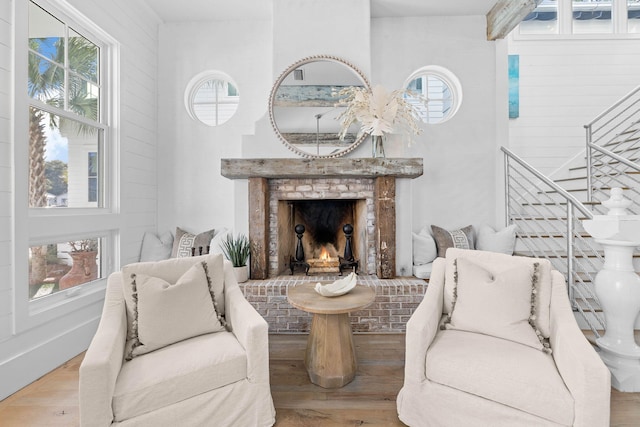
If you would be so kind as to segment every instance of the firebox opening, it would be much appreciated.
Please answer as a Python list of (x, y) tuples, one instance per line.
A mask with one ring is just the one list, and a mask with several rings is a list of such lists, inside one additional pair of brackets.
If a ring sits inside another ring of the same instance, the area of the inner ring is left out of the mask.
[[(305, 262), (312, 265), (309, 274), (332, 273), (339, 273), (340, 258), (344, 257), (347, 238), (343, 228), (347, 223), (353, 227), (350, 244), (353, 258), (357, 258), (362, 254), (366, 254), (366, 201), (357, 199), (332, 199), (310, 200), (280, 200), (278, 224), (279, 256), (282, 274), (285, 269), (289, 269), (291, 260), (299, 261), (298, 232), (304, 230), (300, 235), (300, 240)], [(296, 269), (296, 273), (306, 274), (304, 268)], [(304, 267), (304, 263), (300, 262), (298, 266)]]
[(299, 201), (293, 202), (295, 223), (304, 225), (308, 234), (307, 241), (311, 250), (310, 256), (314, 258), (319, 258), (323, 250), (327, 252), (329, 257), (337, 257), (339, 248), (344, 247), (344, 236), (340, 236), (341, 230), (344, 224), (353, 222), (353, 218), (354, 200), (315, 200), (313, 201)]

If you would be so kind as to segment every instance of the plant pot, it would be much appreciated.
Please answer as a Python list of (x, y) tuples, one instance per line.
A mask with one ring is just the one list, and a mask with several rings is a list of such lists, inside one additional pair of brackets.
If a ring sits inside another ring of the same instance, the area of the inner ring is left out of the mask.
[(247, 265), (239, 267), (234, 267), (234, 273), (238, 283), (243, 283), (247, 281), (249, 276), (249, 272), (248, 267)]
[(96, 261), (97, 251), (81, 251), (77, 252), (70, 252), (69, 254), (73, 261), (72, 267), (69, 272), (60, 278), (59, 285), (59, 289), (61, 290), (73, 287), (96, 279), (98, 274), (97, 262)]

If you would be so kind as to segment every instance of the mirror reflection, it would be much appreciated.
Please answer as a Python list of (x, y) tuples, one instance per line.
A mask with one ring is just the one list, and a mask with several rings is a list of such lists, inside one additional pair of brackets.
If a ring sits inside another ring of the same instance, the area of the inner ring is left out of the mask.
[(365, 138), (357, 136), (359, 127), (354, 123), (343, 139), (339, 139), (340, 123), (337, 118), (345, 108), (336, 106), (341, 97), (337, 93), (345, 87), (354, 86), (370, 87), (366, 79), (355, 67), (337, 58), (331, 57), (311, 57), (299, 61), (288, 68), (275, 83), (271, 94), (270, 105), (271, 120), (276, 133), (291, 150), (305, 157), (339, 157), (354, 149)]

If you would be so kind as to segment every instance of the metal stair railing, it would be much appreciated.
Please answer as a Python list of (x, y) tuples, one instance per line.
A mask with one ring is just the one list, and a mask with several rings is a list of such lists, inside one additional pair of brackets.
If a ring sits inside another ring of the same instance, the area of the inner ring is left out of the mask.
[[(585, 126), (586, 132), (587, 199), (589, 202), (601, 202), (609, 197), (603, 192), (613, 187), (620, 187), (626, 190), (627, 196), (635, 203), (629, 210), (635, 214), (640, 213), (640, 194), (638, 190), (640, 166), (637, 161), (640, 157), (640, 86), (638, 86), (613, 105), (598, 116)], [(593, 203), (597, 212), (599, 204)]]
[(602, 146), (616, 138), (616, 132), (630, 127), (633, 123), (638, 121), (638, 113), (640, 110), (640, 86), (638, 86), (610, 107), (584, 126), (587, 132), (587, 142)]
[(630, 214), (640, 214), (640, 165), (613, 152), (593, 144), (587, 144), (587, 151), (590, 155), (592, 161), (588, 163), (587, 171), (589, 195), (589, 202), (591, 202), (593, 211), (599, 214), (606, 214), (600, 202), (609, 199), (609, 190), (614, 187), (619, 187), (625, 189), (625, 196), (632, 201), (631, 206), (627, 209)]
[(581, 220), (593, 218), (592, 212), (572, 195), (506, 148), (501, 147), (504, 154), (505, 182), (505, 202), (506, 224), (518, 224), (516, 234), (522, 249), (517, 249), (517, 254), (548, 259), (553, 267), (564, 274), (568, 285), (568, 292), (573, 309), (578, 312), (598, 339), (605, 328), (604, 317), (594, 290), (595, 276), (604, 263), (604, 256), (598, 246), (583, 228)]

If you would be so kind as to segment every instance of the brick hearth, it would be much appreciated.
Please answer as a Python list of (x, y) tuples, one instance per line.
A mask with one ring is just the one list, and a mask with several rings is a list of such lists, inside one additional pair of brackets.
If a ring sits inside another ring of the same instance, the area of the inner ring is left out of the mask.
[[(373, 287), (376, 292), (376, 298), (370, 306), (364, 309), (350, 314), (353, 332), (369, 332), (376, 333), (385, 332), (396, 333), (405, 331), (406, 323), (418, 305), (422, 300), (428, 284), (423, 280), (412, 277), (381, 280), (374, 275), (358, 275), (358, 284)], [(337, 280), (340, 276), (280, 276), (266, 280), (251, 280), (239, 285), (247, 299), (268, 322), (270, 333), (300, 333), (309, 331), (311, 323), (311, 314), (292, 307), (287, 300), (287, 289), (303, 283)]]

